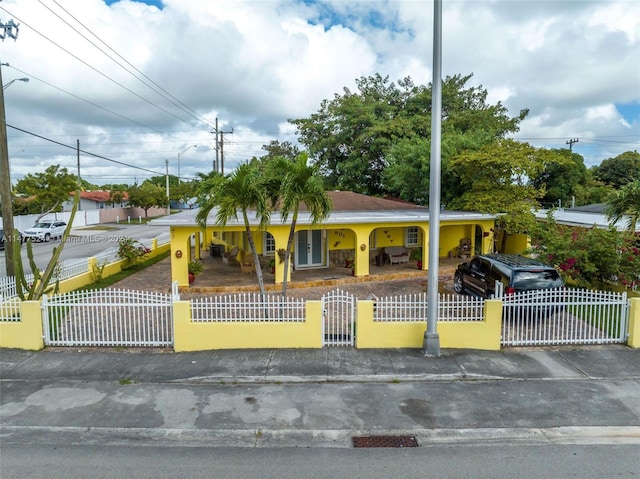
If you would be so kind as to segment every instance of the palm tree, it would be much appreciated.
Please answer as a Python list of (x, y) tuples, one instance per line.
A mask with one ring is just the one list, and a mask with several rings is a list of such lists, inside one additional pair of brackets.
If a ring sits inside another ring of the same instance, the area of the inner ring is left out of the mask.
[(606, 203), (605, 213), (610, 224), (614, 224), (625, 216), (629, 217), (627, 225), (629, 232), (634, 233), (640, 220), (640, 180), (636, 180), (635, 182), (629, 183), (612, 194), (608, 199)]
[(325, 190), (322, 176), (320, 176), (318, 167), (314, 165), (307, 165), (308, 157), (306, 153), (299, 153), (293, 161), (280, 157), (269, 162), (268, 167), (271, 173), (267, 177), (280, 179), (278, 192), (277, 194), (283, 223), (288, 220), (290, 214), (293, 214), (285, 254), (285, 272), (282, 289), (282, 293), (286, 298), (287, 288), (287, 276), (297, 221), (299, 212), (300, 204), (304, 203), (311, 216), (312, 224), (317, 224), (328, 217), (332, 208), (331, 201)]
[(262, 173), (257, 162), (243, 163), (231, 174), (225, 177), (214, 177), (203, 181), (199, 189), (200, 209), (195, 218), (201, 226), (206, 227), (207, 215), (217, 206), (216, 219), (216, 224), (224, 227), (230, 219), (238, 219), (238, 210), (241, 211), (250, 248), (254, 257), (256, 270), (261, 295), (264, 299), (265, 293), (264, 281), (259, 259), (249, 221), (248, 211), (255, 208), (256, 216), (260, 222), (260, 229), (269, 224), (271, 210), (264, 181), (265, 177)]

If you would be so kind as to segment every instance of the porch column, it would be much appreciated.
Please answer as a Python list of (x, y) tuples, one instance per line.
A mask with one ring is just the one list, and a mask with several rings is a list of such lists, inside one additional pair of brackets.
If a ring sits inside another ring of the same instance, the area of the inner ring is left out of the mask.
[[(288, 225), (280, 226), (282, 225), (271, 225), (268, 230), (273, 236), (275, 243), (275, 275), (274, 284), (282, 284), (284, 280), (285, 274), (287, 274), (287, 283), (291, 281), (291, 266), (288, 271), (285, 272), (285, 266), (283, 253), (286, 249), (289, 233), (290, 226)], [(290, 264), (293, 265), (293, 258), (290, 258)], [(278, 253), (280, 250), (281, 254)]]
[(189, 286), (188, 275), (188, 264), (190, 256), (190, 237), (193, 231), (188, 229), (177, 229), (171, 228), (171, 271), (172, 281), (177, 281), (179, 286)]
[(354, 276), (369, 276), (370, 272), (370, 256), (369, 239), (374, 228), (369, 225), (358, 225), (353, 228), (355, 236), (354, 254), (355, 264)]

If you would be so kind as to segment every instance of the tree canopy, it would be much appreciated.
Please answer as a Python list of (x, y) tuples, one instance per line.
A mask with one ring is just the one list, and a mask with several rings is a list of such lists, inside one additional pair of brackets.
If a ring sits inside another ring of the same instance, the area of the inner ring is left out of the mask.
[(40, 173), (29, 174), (17, 181), (15, 189), (17, 193), (24, 194), (30, 198), (23, 204), (25, 210), (24, 213), (31, 213), (38, 214), (56, 211), (62, 211), (62, 204), (69, 199), (70, 193), (76, 189), (77, 183), (77, 177), (69, 173), (67, 169), (58, 165), (50, 165), (44, 172)]
[(150, 182), (145, 182), (140, 186), (135, 185), (129, 188), (129, 203), (133, 206), (142, 208), (145, 212), (145, 218), (148, 214), (148, 210), (153, 207), (168, 207), (168, 201), (165, 189)]
[(613, 158), (606, 159), (598, 166), (593, 167), (592, 171), (594, 179), (598, 180), (617, 189), (629, 183), (640, 180), (640, 154), (636, 151), (627, 151)]
[[(318, 112), (305, 119), (290, 120), (298, 129), (301, 143), (306, 146), (313, 163), (319, 166), (321, 173), (325, 176), (327, 188), (343, 189), (370, 195), (394, 194), (408, 201), (421, 202), (428, 197), (431, 107), (431, 86), (415, 85), (409, 76), (393, 84), (388, 77), (376, 75), (357, 79), (357, 91), (353, 92), (345, 88), (342, 95), (336, 94), (332, 100), (323, 100)], [(467, 85), (472, 76), (456, 75), (443, 80), (442, 97), (443, 111), (442, 138), (443, 184), (456, 185), (455, 179), (449, 177), (448, 163), (452, 157), (465, 150), (475, 149), (517, 131), (521, 120), (529, 113), (525, 109), (516, 117), (509, 117), (506, 108), (499, 103), (492, 105), (487, 103), (487, 92), (482, 86), (472, 87)]]
[(572, 198), (582, 196), (585, 188), (588, 186), (590, 177), (582, 156), (567, 149), (558, 149), (553, 151), (567, 160), (560, 163), (552, 161), (546, 164), (542, 172), (532, 179), (533, 186), (544, 193), (540, 201), (546, 206), (565, 206), (571, 204)]
[(476, 210), (486, 213), (494, 214), (505, 213), (500, 219), (501, 226), (509, 233), (523, 232), (528, 230), (535, 220), (531, 209), (538, 205), (537, 201), (544, 193), (530, 182), (528, 178), (537, 177), (551, 164), (561, 165), (568, 161), (565, 157), (556, 151), (535, 148), (528, 144), (505, 138), (486, 145), (477, 150), (468, 150), (455, 157), (451, 162), (451, 170), (459, 180), (463, 193), (451, 203), (452, 208), (467, 210)]

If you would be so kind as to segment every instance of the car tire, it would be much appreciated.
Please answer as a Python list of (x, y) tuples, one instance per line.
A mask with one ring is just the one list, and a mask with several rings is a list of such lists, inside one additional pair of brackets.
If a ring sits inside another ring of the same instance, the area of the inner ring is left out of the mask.
[(453, 287), (455, 292), (459, 294), (463, 294), (465, 290), (463, 283), (463, 281), (462, 274), (458, 273), (457, 272), (454, 276)]
[(51, 238), (50, 234), (48, 233), (46, 233), (44, 237), (44, 241), (47, 242), (49, 242)]

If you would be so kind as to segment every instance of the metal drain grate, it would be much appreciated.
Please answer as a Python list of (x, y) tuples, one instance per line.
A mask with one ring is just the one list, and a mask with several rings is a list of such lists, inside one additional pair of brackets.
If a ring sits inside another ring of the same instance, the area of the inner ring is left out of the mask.
[(352, 437), (354, 448), (392, 448), (415, 447), (419, 447), (417, 440), (414, 436), (364, 436), (360, 437)]

